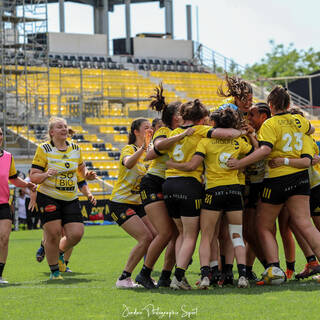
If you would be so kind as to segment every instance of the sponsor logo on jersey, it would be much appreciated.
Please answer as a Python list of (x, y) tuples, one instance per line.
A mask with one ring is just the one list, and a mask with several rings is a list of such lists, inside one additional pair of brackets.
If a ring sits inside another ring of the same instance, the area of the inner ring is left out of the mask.
[(129, 208), (130, 209), (127, 209), (125, 213), (127, 215), (125, 216), (130, 216), (135, 214), (136, 213), (133, 209)]
[(161, 200), (164, 198), (163, 193), (157, 193), (157, 198)]
[(45, 212), (52, 212), (56, 211), (56, 206), (54, 205), (47, 205), (44, 209)]
[(299, 127), (297, 128), (301, 128), (301, 123), (299, 119), (295, 119), (296, 125)]
[(66, 168), (70, 168), (70, 164), (67, 162), (66, 161), (65, 166)]

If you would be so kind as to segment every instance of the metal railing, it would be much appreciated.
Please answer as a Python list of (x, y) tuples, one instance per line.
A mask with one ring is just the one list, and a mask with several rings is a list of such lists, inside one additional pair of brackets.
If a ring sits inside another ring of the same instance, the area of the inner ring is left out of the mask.
[[(275, 84), (274, 82), (267, 79), (262, 78), (259, 74), (253, 73), (249, 73), (247, 69), (243, 66), (237, 63), (232, 59), (228, 58), (221, 54), (207, 47), (200, 43), (194, 41), (194, 61), (199, 64), (205, 67), (207, 71), (222, 75), (225, 73), (234, 74), (247, 78), (250, 82), (255, 83), (253, 87), (255, 96), (261, 99), (265, 99), (268, 94), (268, 92)], [(310, 106), (310, 101), (289, 90), (289, 93), (291, 97), (293, 104), (304, 107), (306, 106)]]

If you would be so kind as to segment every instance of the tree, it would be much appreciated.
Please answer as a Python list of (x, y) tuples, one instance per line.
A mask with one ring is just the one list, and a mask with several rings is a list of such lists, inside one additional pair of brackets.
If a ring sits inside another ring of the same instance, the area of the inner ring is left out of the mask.
[(243, 77), (250, 79), (265, 78), (289, 76), (307, 75), (320, 69), (320, 52), (316, 52), (312, 47), (307, 50), (298, 50), (294, 48), (294, 44), (290, 43), (287, 47), (282, 44), (276, 44), (274, 40), (270, 40), (271, 51), (262, 58), (260, 62), (256, 63), (251, 66), (247, 65)]

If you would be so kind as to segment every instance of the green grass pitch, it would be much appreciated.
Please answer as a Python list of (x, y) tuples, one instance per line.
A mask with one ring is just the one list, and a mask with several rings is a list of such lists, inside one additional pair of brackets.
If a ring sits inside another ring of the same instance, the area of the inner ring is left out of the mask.
[[(3, 277), (11, 283), (0, 287), (0, 319), (137, 319), (206, 319), (221, 320), (298, 319), (318, 319), (319, 313), (320, 284), (312, 280), (290, 281), (278, 287), (271, 286), (259, 287), (253, 286), (249, 289), (227, 288), (214, 288), (204, 291), (194, 289), (189, 292), (166, 289), (148, 291), (142, 288), (131, 290), (120, 290), (115, 288), (115, 282), (122, 270), (129, 253), (135, 242), (118, 226), (86, 227), (84, 238), (74, 251), (70, 264), (73, 273), (64, 274), (65, 281), (48, 282), (49, 274), (46, 260), (39, 264), (35, 259), (35, 254), (40, 242), (42, 231), (21, 231), (12, 233), (9, 246), (9, 256)], [(199, 266), (198, 251), (194, 256), (194, 261), (187, 273), (188, 280), (193, 286), (199, 277)], [(300, 271), (305, 263), (305, 259), (297, 248), (296, 270)], [(153, 271), (153, 276), (157, 279), (161, 271), (162, 257)], [(258, 275), (264, 270), (256, 262), (254, 269)], [(282, 268), (285, 268), (285, 260), (281, 251)], [(141, 267), (141, 263), (133, 273), (133, 279)]]

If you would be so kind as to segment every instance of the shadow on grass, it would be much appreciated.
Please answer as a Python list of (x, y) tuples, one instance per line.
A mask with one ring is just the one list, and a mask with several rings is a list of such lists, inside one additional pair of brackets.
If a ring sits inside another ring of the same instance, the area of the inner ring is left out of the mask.
[[(64, 277), (70, 277), (79, 276), (88, 275), (92, 275), (92, 273), (88, 273), (76, 272), (63, 272), (60, 274)], [(50, 274), (51, 273), (46, 272), (42, 272), (43, 275), (48, 275), (49, 278)]]
[(43, 280), (42, 282), (43, 284), (52, 285), (61, 285), (61, 286), (73, 284), (82, 283), (89, 283), (93, 281), (97, 281), (94, 279), (88, 279), (70, 278), (65, 278), (62, 280)]
[(169, 288), (165, 288), (155, 289), (149, 290), (141, 287), (134, 289), (134, 293), (144, 293), (148, 292), (153, 293), (175, 295), (175, 296), (188, 295), (195, 295), (199, 296), (206, 295), (224, 295), (229, 294), (254, 295), (266, 293), (272, 293), (284, 291), (293, 291), (310, 292), (315, 291), (319, 292), (320, 288), (320, 284), (312, 280), (300, 282), (296, 280), (294, 281), (290, 281), (278, 286), (266, 286), (256, 286), (255, 284), (251, 284), (251, 287), (246, 289), (244, 288), (237, 288), (236, 286), (216, 287), (211, 287), (206, 290), (200, 290), (193, 286), (192, 290), (187, 291), (183, 290), (173, 290)]
[(17, 287), (22, 285), (22, 283), (9, 283), (5, 284), (0, 284), (0, 290), (1, 288), (12, 287)]
[[(154, 270), (156, 271), (152, 271), (152, 276), (153, 278), (157, 278), (160, 277), (161, 273), (161, 271)], [(188, 274), (190, 274), (199, 276), (201, 275), (200, 271), (191, 271), (193, 270), (189, 271), (188, 269)]]

